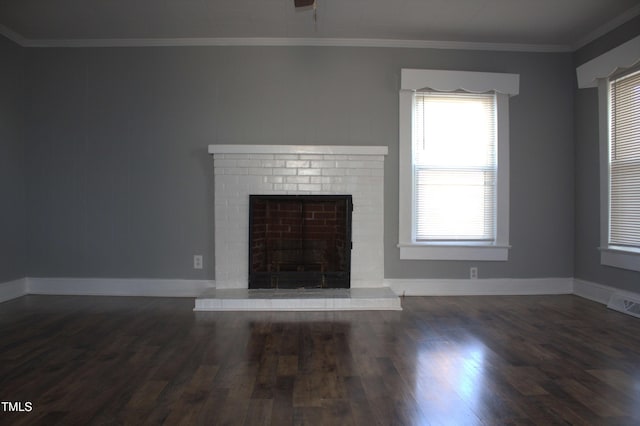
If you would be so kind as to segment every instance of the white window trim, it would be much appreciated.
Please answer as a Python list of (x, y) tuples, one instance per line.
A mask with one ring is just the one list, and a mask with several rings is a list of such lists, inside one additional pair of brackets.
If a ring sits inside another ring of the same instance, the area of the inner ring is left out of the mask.
[[(399, 96), (399, 246), (401, 259), (497, 261), (507, 261), (509, 253), (509, 115), (508, 98), (519, 93), (519, 74), (513, 74), (457, 71), (401, 69), (401, 88)], [(496, 241), (490, 244), (465, 242), (451, 243), (416, 242), (413, 236), (413, 207), (414, 199), (412, 168), (412, 120), (413, 92), (427, 88), (440, 91), (453, 91), (461, 89), (474, 93), (497, 91), (498, 145), (497, 155), (498, 167), (497, 186)]]

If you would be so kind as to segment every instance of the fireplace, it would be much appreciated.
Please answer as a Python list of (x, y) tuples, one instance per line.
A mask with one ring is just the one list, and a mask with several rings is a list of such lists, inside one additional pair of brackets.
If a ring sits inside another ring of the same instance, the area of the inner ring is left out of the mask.
[(280, 288), (350, 288), (352, 196), (348, 195), (251, 195), (249, 210), (249, 289)]
[(209, 151), (214, 158), (215, 278), (217, 289), (247, 289), (249, 285), (249, 207), (251, 194), (304, 196), (311, 195), (351, 195), (353, 204), (351, 227), (351, 240), (354, 246), (350, 253), (349, 288), (354, 289), (384, 287), (384, 196), (384, 160), (388, 147), (375, 146), (289, 145), (209, 145)]

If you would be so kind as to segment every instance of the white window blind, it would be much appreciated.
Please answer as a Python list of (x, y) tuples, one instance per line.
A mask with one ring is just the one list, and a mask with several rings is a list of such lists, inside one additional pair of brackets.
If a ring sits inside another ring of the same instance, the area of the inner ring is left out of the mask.
[(640, 247), (640, 71), (635, 72), (610, 80), (610, 115), (609, 119), (610, 143), (610, 188), (610, 201), (609, 244), (614, 246), (635, 247)]
[(439, 92), (416, 92), (414, 98), (412, 140), (414, 176), (414, 228), (416, 241), (465, 241), (494, 242), (496, 234), (496, 180), (497, 176), (496, 143), (496, 94), (445, 93)]

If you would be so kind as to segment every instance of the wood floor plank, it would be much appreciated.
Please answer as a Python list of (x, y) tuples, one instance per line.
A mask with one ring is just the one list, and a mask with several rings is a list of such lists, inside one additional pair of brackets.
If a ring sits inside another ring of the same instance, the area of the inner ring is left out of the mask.
[(0, 400), (32, 402), (32, 412), (0, 412), (0, 425), (118, 425), (122, 424), (269, 425), (390, 425), (483, 425), (640, 424), (640, 345), (639, 320), (574, 296), (441, 297), (403, 297), (403, 311), (317, 312), (193, 312), (193, 299), (49, 296), (27, 296), (0, 304)]

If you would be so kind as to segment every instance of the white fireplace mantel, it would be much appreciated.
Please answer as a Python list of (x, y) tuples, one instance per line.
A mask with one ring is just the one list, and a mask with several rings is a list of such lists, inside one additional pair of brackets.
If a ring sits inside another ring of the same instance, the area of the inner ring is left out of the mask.
[(383, 241), (384, 213), (384, 157), (388, 152), (387, 146), (284, 145), (237, 145), (209, 145), (208, 152), (213, 155), (214, 162), (215, 220), (215, 257), (216, 289), (246, 289), (248, 285), (248, 235), (249, 195), (256, 194), (264, 195), (275, 194), (325, 195), (350, 194), (353, 200), (352, 232), (353, 248), (351, 260), (351, 288), (372, 288), (384, 286), (384, 256)]
[(339, 155), (388, 155), (388, 147), (384, 146), (350, 146), (328, 145), (254, 145), (236, 144), (230, 145), (226, 144), (224, 145), (209, 145), (208, 150), (209, 154), (298, 154)]

